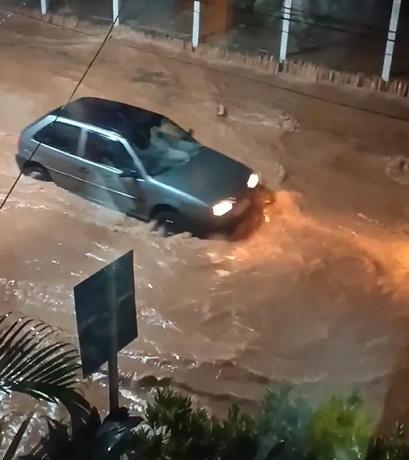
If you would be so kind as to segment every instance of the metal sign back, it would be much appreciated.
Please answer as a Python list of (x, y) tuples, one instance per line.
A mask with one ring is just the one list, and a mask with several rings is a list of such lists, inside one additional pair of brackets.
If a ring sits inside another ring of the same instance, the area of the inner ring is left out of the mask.
[(136, 314), (133, 260), (133, 251), (130, 251), (74, 287), (75, 306), (82, 364), (83, 375), (88, 376), (95, 372), (104, 364), (108, 362), (113, 352), (117, 353), (138, 337), (137, 319)]

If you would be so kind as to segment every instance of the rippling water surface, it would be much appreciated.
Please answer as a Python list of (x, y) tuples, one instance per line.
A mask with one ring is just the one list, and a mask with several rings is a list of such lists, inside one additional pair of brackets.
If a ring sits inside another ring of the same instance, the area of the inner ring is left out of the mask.
[[(203, 241), (183, 235), (165, 240), (151, 233), (149, 226), (92, 204), (53, 186), (22, 178), (0, 215), (0, 280), (1, 312), (16, 311), (39, 318), (60, 329), (65, 340), (77, 342), (72, 287), (128, 250), (134, 249), (136, 296), (140, 337), (120, 354), (121, 396), (127, 404), (138, 409), (156, 384), (170, 383), (199, 397), (202, 403), (221, 413), (232, 400), (240, 400), (244, 408), (251, 409), (269, 385), (282, 378), (303, 384), (306, 389), (361, 387), (380, 404), (387, 388), (393, 388), (395, 371), (406, 366), (409, 245), (407, 234), (407, 182), (397, 179), (396, 167), (391, 174), (390, 157), (399, 156), (408, 143), (407, 124), (309, 99), (237, 76), (121, 47), (111, 39), (77, 93), (121, 99), (167, 113), (183, 126), (193, 127), (199, 140), (261, 171), (267, 186), (276, 192), (275, 202), (265, 207), (263, 224), (246, 239), (234, 243), (221, 240)], [(16, 18), (1, 25), (0, 47), (4, 63), (0, 77), (0, 195), (4, 197), (18, 173), (13, 160), (19, 131), (29, 122), (66, 101), (98, 45), (99, 41)], [(101, 372), (85, 390), (92, 403), (106, 407), (106, 378)], [(2, 406), (17, 421), (31, 403), (21, 396), (3, 398)], [(349, 93), (333, 96), (329, 88), (306, 89), (326, 97), (353, 99)], [(227, 120), (215, 116), (220, 101), (229, 109)], [(30, 79), (22, 71), (22, 62), (30, 64)], [(56, 408), (46, 406), (40, 410), (51, 412)], [(389, 100), (384, 110), (394, 110)], [(368, 103), (384, 106), (372, 98)]]

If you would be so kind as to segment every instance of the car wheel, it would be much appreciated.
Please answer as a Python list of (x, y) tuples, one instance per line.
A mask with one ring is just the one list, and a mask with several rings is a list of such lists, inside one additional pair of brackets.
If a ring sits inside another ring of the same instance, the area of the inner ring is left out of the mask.
[(183, 228), (183, 222), (182, 216), (174, 212), (168, 211), (163, 212), (159, 212), (155, 217), (155, 224), (152, 231), (159, 233), (162, 237), (169, 237), (178, 234), (182, 233), (187, 230)]
[(24, 175), (25, 175), (39, 181), (50, 181), (51, 179), (49, 172), (44, 168), (38, 165), (34, 165), (36, 166), (29, 166), (26, 168), (24, 168)]

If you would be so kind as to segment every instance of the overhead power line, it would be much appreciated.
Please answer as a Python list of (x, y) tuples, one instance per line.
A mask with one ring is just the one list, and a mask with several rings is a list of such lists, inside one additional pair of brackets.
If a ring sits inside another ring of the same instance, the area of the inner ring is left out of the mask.
[[(387, 20), (384, 27), (375, 27), (362, 22), (361, 23), (348, 21), (333, 16), (319, 15), (323, 19), (316, 21), (311, 21), (311, 17), (307, 20), (303, 18), (304, 10), (294, 7), (290, 8), (290, 18), (284, 18), (282, 9), (278, 10), (276, 14), (263, 13), (253, 12), (241, 7), (233, 6), (229, 6), (229, 9), (244, 15), (248, 15), (250, 19), (257, 20), (257, 17), (267, 19), (272, 19), (277, 21), (277, 25), (267, 24), (258, 24), (254, 23), (245, 24), (246, 28), (270, 30), (275, 32), (279, 32), (281, 28), (279, 21), (286, 20), (293, 24), (302, 24), (311, 28), (324, 30), (341, 33), (352, 36), (372, 35), (372, 37), (381, 40), (386, 40), (389, 25), (389, 21)], [(400, 32), (398, 37), (402, 43), (409, 44), (409, 34)], [(199, 1), (203, 4), (203, 0)]]
[[(212, 67), (198, 61), (192, 62), (176, 56), (152, 50), (142, 46), (134, 45), (127, 43), (122, 43), (118, 40), (118, 44), (127, 48), (135, 50), (144, 54), (152, 55), (173, 61), (178, 62), (183, 65), (193, 67), (200, 68), (229, 76), (236, 79), (255, 83), (277, 89), (328, 104), (363, 112), (395, 120), (409, 122), (409, 118), (397, 116), (379, 111), (328, 100), (319, 96), (307, 93), (283, 86), (273, 82), (236, 74), (220, 68)], [(94, 38), (98, 38), (96, 35), (80, 30), (64, 26), (49, 23), (50, 26), (69, 31), (85, 36)], [(23, 13), (19, 12), (21, 16), (34, 21), (42, 23), (41, 19), (34, 18)]]
[(20, 4), (6, 15), (6, 17), (2, 18), (0, 21), (0, 26), (8, 20), (16, 13), (22, 8), (26, 6), (27, 2), (27, 0), (23, 0)]
[[(64, 109), (67, 104), (71, 102), (82, 83), (90, 70), (106, 44), (110, 37), (114, 27), (120, 16), (121, 12), (124, 7), (127, 0), (125, 0), (121, 6), (120, 10), (115, 18), (113, 18), (112, 24), (98, 49), (94, 56), (90, 62), (87, 66), (83, 74), (77, 83), (68, 100), (66, 104), (65, 104), (60, 108), (59, 112), (54, 120), (51, 124), (52, 125), (57, 121), (61, 113)], [(0, 206), (0, 211), (1, 211), (10, 197), (22, 176), (24, 171), (24, 166), (30, 162), (41, 145), (41, 142), (39, 142), (29, 157), (24, 163), (17, 177), (10, 188), (2, 202)], [(16, 10), (13, 14), (24, 15), (20, 11)]]
[[(331, 105), (345, 108), (399, 121), (409, 122), (408, 118), (394, 115), (379, 111), (328, 100), (316, 95), (310, 94), (270, 82), (247, 76), (239, 75), (217, 68), (210, 68), (207, 65), (182, 59), (175, 56), (149, 50), (140, 46), (132, 45), (125, 43), (121, 46), (132, 49), (142, 53), (161, 57), (169, 60), (178, 62), (183, 65), (200, 68), (229, 76), (233, 78), (266, 86), (276, 89)], [(111, 35), (116, 21), (118, 20), (125, 4), (124, 1), (120, 11), (110, 27), (107, 34), (96, 53), (78, 82), (66, 104), (60, 109), (62, 110), (73, 98), (89, 71), (92, 67)], [(96, 38), (100, 38), (90, 33), (76, 29), (60, 25), (49, 23), (50, 26), (69, 31), (85, 36)], [(0, 206), (0, 210), (4, 207), (15, 188), (23, 173), (23, 169), (17, 177)], [(44, 23), (41, 19), (34, 18), (19, 11), (15, 11), (14, 14), (18, 15), (37, 22)], [(29, 162), (33, 157), (41, 143), (39, 143), (25, 163)], [(57, 116), (53, 123), (59, 118)]]

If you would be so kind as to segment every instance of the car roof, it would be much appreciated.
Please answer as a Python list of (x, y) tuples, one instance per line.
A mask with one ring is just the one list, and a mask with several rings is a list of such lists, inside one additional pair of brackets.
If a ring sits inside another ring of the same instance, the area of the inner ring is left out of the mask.
[(89, 124), (102, 129), (113, 131), (126, 137), (129, 131), (130, 122), (133, 129), (136, 125), (152, 124), (156, 124), (158, 119), (164, 116), (145, 109), (129, 105), (124, 103), (106, 99), (94, 97), (83, 97), (71, 102), (64, 106), (56, 109), (52, 112), (52, 115), (66, 118), (77, 122)]

